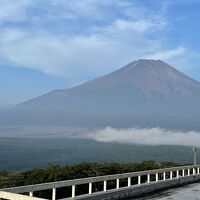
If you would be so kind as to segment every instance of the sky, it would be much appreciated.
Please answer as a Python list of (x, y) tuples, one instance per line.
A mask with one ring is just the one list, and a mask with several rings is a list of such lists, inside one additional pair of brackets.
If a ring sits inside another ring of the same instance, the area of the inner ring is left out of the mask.
[(117, 69), (134, 60), (142, 58), (160, 59), (170, 64), (182, 72), (195, 79), (200, 81), (200, 35), (200, 0), (98, 0), (7, 0), (0, 0), (0, 106), (11, 105), (17, 104), (55, 89), (71, 87), (105, 74)]

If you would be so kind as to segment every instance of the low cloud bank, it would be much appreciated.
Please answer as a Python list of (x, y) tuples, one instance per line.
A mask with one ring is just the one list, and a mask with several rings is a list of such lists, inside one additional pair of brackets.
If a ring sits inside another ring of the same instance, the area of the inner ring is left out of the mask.
[(191, 131), (189, 132), (174, 131), (170, 131), (163, 129), (158, 128), (142, 129), (137, 128), (121, 129), (116, 129), (109, 127), (88, 134), (88, 137), (97, 141), (106, 142), (116, 142), (123, 143), (136, 144), (157, 145), (175, 145), (196, 146), (200, 146), (200, 132)]

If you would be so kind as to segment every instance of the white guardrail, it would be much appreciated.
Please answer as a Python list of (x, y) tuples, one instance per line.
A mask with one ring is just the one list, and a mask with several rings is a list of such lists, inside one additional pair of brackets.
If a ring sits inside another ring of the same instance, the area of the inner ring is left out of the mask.
[[(108, 192), (112, 195), (112, 191), (121, 190), (122, 188), (120, 184), (122, 180), (126, 180), (127, 184), (124, 188), (129, 189), (127, 188), (132, 188), (140, 186), (147, 184), (154, 184), (160, 181), (164, 182), (170, 180), (199, 175), (200, 173), (200, 165), (193, 165), (189, 166), (183, 166), (170, 168), (142, 171), (127, 173), (112, 175), (101, 176), (95, 177), (85, 178), (70, 180), (55, 182), (45, 183), (18, 187), (6, 188), (0, 190), (0, 199), (21, 200), (39, 200), (43, 199), (34, 197), (34, 192), (46, 190), (52, 190), (52, 200), (56, 200), (56, 189), (64, 187), (71, 187), (71, 192), (70, 197), (64, 199), (83, 199), (87, 197), (104, 194)], [(76, 195), (76, 187), (82, 185), (86, 185), (84, 184), (88, 184), (88, 193), (81, 195)], [(102, 186), (102, 191), (94, 191), (94, 183), (102, 183), (103, 187)], [(109, 181), (113, 181), (116, 183), (116, 187), (111, 189), (107, 188)], [(133, 183), (133, 179), (137, 181)], [(29, 196), (23, 194), (27, 194), (28, 192)]]

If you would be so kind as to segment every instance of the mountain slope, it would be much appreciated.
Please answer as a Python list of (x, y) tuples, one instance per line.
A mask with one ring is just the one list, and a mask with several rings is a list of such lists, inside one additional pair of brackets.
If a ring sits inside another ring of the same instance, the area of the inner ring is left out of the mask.
[(200, 130), (200, 126), (198, 122), (200, 115), (198, 104), (200, 101), (200, 83), (188, 77), (167, 64), (159, 60), (137, 60), (114, 72), (73, 88), (67, 89), (56, 90), (21, 104), (13, 108), (0, 113), (0, 124), (21, 124), (25, 125), (29, 124), (56, 125), (79, 126), (91, 126), (95, 127), (104, 126), (127, 127), (133, 126), (142, 127), (158, 127), (174, 129), (196, 130)]

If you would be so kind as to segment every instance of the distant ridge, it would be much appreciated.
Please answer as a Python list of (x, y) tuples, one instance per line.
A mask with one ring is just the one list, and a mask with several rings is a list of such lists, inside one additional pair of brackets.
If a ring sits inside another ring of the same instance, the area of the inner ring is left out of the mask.
[(200, 116), (199, 101), (200, 103), (200, 83), (185, 75), (166, 63), (160, 60), (149, 60), (141, 59), (132, 62), (116, 71), (96, 79), (72, 88), (55, 90), (49, 93), (31, 100), (23, 103), (13, 108), (0, 112), (0, 124), (14, 125), (18, 124), (23, 125), (58, 125), (75, 126), (98, 127), (110, 126), (115, 127), (158, 127), (170, 129), (195, 130), (200, 130), (200, 124), (198, 120)]

